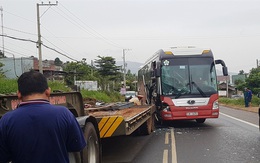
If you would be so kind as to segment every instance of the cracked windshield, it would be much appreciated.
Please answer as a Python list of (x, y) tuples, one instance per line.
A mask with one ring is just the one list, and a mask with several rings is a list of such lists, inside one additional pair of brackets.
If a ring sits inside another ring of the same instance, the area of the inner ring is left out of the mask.
[(173, 95), (178, 96), (182, 95), (197, 94), (204, 96), (209, 96), (217, 91), (217, 85), (216, 81), (215, 68), (213, 63), (213, 59), (205, 58), (207, 59), (193, 58), (183, 58), (181, 59), (167, 59), (163, 61), (162, 72), (162, 89), (164, 95)]

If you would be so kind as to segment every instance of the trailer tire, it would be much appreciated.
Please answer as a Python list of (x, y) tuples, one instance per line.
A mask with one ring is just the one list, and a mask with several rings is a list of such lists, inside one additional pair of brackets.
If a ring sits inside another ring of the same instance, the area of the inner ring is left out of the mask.
[(100, 143), (97, 132), (96, 131), (94, 126), (91, 122), (87, 122), (85, 125), (84, 130), (84, 135), (87, 145), (83, 150), (82, 153), (82, 162), (85, 163), (101, 163), (102, 158), (101, 157), (101, 152)]
[(206, 119), (207, 118), (202, 118), (200, 119), (196, 119), (196, 122), (199, 123), (204, 123)]

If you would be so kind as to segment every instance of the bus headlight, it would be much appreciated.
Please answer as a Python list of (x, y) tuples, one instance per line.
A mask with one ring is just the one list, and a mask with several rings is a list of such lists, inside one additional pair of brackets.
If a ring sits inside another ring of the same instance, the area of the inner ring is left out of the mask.
[(165, 108), (164, 106), (163, 111), (167, 112), (170, 111), (170, 107), (168, 106), (166, 107)]
[(163, 103), (162, 107), (162, 111), (166, 112), (170, 111), (170, 106), (168, 104), (164, 103)]
[(214, 101), (212, 109), (213, 110), (219, 109), (219, 104), (217, 99), (216, 101)]

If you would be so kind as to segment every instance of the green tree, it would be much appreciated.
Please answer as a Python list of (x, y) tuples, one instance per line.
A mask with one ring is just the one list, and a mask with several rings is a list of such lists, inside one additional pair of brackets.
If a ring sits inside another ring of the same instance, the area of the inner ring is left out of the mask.
[(93, 75), (93, 71), (92, 67), (85, 62), (83, 61), (79, 62), (68, 62), (65, 64), (64, 65), (64, 71), (68, 73), (67, 74), (65, 78), (66, 83), (69, 85), (74, 85), (74, 80), (96, 80), (98, 79), (94, 76)]
[(5, 76), (3, 68), (4, 64), (0, 62), (0, 78), (5, 78)]
[(137, 90), (136, 85), (137, 76), (136, 75), (131, 73), (131, 70), (128, 70), (126, 74), (126, 85), (130, 86), (130, 90), (135, 91)]
[(244, 89), (246, 86), (246, 82), (240, 79), (236, 79), (238, 80), (235, 80), (234, 84), (235, 84), (238, 90), (243, 91), (244, 91)]
[(239, 75), (243, 75), (244, 74), (244, 70), (240, 70), (238, 74)]
[(258, 94), (256, 93), (260, 92), (260, 67), (256, 68), (252, 68), (250, 71), (248, 78), (246, 78), (245, 83), (246, 81), (246, 86), (250, 88), (254, 94)]
[(121, 77), (121, 73), (119, 72), (120, 68), (120, 66), (116, 66), (116, 62), (114, 58), (112, 57), (107, 56), (105, 57), (98, 56), (98, 59), (95, 60), (95, 67), (100, 77), (99, 83), (101, 87), (102, 90), (110, 90), (111, 88), (114, 90), (120, 89), (118, 87), (119, 83), (120, 85)]
[(62, 66), (63, 62), (57, 57), (56, 59), (55, 57), (54, 64), (57, 66)]

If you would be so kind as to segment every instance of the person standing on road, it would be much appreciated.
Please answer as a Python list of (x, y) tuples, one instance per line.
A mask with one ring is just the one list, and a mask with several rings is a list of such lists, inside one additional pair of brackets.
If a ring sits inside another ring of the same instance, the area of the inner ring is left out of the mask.
[(248, 95), (248, 106), (251, 106), (252, 95), (252, 91), (248, 88), (247, 87)]
[(69, 163), (68, 152), (80, 152), (86, 145), (82, 130), (72, 113), (64, 106), (51, 105), (49, 101), (48, 101), (51, 91), (47, 84), (47, 80), (41, 73), (34, 71), (29, 72), (26, 72), (21, 75), (18, 80), (18, 90), (17, 95), (21, 102), (18, 107), (18, 108), (5, 114), (0, 120), (0, 162), (5, 163), (9, 161), (23, 163)]
[(244, 91), (244, 95), (245, 107), (249, 107), (249, 102), (250, 104), (252, 97), (252, 93), (250, 89), (250, 92), (248, 88), (245, 88)]

